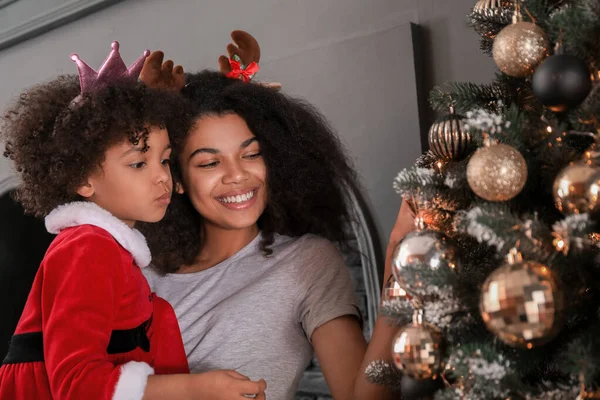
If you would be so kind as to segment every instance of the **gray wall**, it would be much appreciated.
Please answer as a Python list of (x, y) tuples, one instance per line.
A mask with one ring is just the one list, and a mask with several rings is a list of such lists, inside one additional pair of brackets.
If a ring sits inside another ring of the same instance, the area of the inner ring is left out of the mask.
[[(120, 41), (123, 58), (129, 65), (145, 48), (166, 50), (167, 55), (191, 71), (216, 66), (216, 57), (224, 52), (231, 29), (245, 29), (258, 38), (263, 52), (261, 80), (281, 80), (287, 93), (303, 97), (317, 105), (337, 129), (355, 161), (365, 188), (364, 197), (373, 216), (383, 247), (391, 230), (400, 202), (391, 188), (392, 179), (399, 170), (411, 164), (420, 152), (420, 129), (427, 129), (433, 115), (425, 109), (425, 121), (419, 127), (415, 79), (422, 75), (425, 90), (449, 80), (487, 82), (494, 71), (493, 62), (479, 52), (477, 35), (466, 26), (465, 17), (476, 0), (263, 0), (257, 1), (223, 0), (126, 0), (118, 4), (0, 52), (0, 70), (4, 74), (0, 84), (0, 108), (30, 84), (46, 80), (60, 73), (72, 73), (76, 70), (67, 55), (75, 51), (93, 67), (99, 66), (109, 49), (109, 43), (115, 39)], [(423, 66), (415, 76), (409, 22), (420, 24), (422, 40), (417, 52), (422, 54)], [(9, 174), (9, 164), (0, 159), (0, 181)], [(355, 91), (348, 90), (353, 81), (360, 81)]]

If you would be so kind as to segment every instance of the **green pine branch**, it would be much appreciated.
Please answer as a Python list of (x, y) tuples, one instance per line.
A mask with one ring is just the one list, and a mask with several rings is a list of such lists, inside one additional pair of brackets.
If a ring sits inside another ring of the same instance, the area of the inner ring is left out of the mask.
[(554, 14), (550, 21), (548, 29), (548, 34), (553, 42), (561, 42), (566, 53), (574, 55), (591, 64), (595, 63), (600, 57), (600, 42), (598, 38), (600, 35), (600, 5), (597, 0), (580, 0), (572, 4), (568, 7), (564, 7)]
[(459, 114), (464, 114), (469, 111), (476, 108), (482, 107), (492, 111), (497, 109), (498, 100), (501, 100), (508, 104), (512, 103), (512, 96), (501, 86), (497, 84), (485, 85), (487, 84), (461, 83), (450, 82), (445, 84), (446, 90), (444, 90), (440, 87), (435, 87), (430, 93), (429, 101), (432, 108), (437, 111), (442, 112), (448, 112), (449, 106), (454, 105), (455, 111)]
[(471, 12), (468, 16), (469, 25), (481, 36), (480, 47), (484, 53), (491, 56), (492, 52), (493, 41), (497, 35), (503, 28), (511, 23), (513, 12), (512, 8), (500, 8), (502, 9), (488, 10), (480, 12)]
[(456, 229), (462, 233), (471, 235), (481, 243), (485, 243), (495, 248), (500, 257), (506, 256), (511, 248), (518, 246), (518, 250), (522, 253), (525, 258), (537, 260), (541, 262), (548, 260), (554, 253), (554, 249), (551, 245), (553, 236), (547, 226), (534, 215), (525, 218), (514, 215), (510, 210), (507, 204), (501, 203), (481, 203), (467, 211), (458, 212), (455, 223)]

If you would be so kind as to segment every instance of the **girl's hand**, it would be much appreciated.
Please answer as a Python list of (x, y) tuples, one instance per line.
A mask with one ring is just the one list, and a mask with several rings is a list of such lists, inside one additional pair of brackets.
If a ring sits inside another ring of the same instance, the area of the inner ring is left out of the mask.
[(265, 390), (267, 386), (265, 380), (253, 381), (243, 375), (235, 371), (229, 370), (216, 370), (194, 375), (190, 384), (189, 393), (193, 396), (190, 398), (201, 400), (228, 400), (253, 398), (259, 400), (265, 400)]

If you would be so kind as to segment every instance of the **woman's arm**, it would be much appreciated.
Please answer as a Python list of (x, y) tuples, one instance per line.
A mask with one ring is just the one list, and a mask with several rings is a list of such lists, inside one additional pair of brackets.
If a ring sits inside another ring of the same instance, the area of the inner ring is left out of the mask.
[[(390, 389), (377, 385), (372, 384), (367, 381), (365, 374), (366, 367), (374, 360), (383, 359), (391, 361), (392, 340), (399, 328), (390, 325), (384, 317), (378, 317), (376, 321), (375, 327), (354, 386), (354, 399), (359, 400), (384, 400), (394, 398), (393, 393)], [(392, 254), (397, 245), (405, 235), (414, 229), (414, 218), (408, 203), (404, 202), (402, 204), (387, 247), (383, 282), (385, 283), (391, 274), (391, 260)]]
[[(332, 319), (314, 330), (311, 339), (322, 370), (333, 397), (337, 400), (384, 400), (393, 398), (393, 393), (387, 388), (371, 384), (366, 379), (364, 372), (370, 362), (379, 359), (391, 360), (392, 339), (397, 332), (397, 327), (389, 326), (385, 318), (381, 317), (377, 319), (371, 340), (367, 347), (360, 325), (356, 317), (348, 315)], [(396, 246), (406, 234), (414, 229), (414, 220), (410, 207), (404, 202), (401, 207), (387, 247), (384, 277), (384, 283), (391, 274), (391, 256)]]
[(343, 316), (330, 321), (315, 330), (312, 336), (313, 346), (319, 361), (324, 376), (333, 396), (337, 400), (352, 399), (354, 383), (359, 375), (359, 369), (367, 348), (366, 341), (357, 318), (353, 316)]

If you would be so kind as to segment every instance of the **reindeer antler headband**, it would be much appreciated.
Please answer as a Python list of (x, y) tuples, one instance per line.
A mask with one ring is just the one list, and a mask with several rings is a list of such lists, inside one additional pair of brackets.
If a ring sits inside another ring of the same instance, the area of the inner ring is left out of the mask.
[(147, 58), (140, 74), (140, 80), (149, 87), (155, 89), (164, 89), (179, 92), (185, 85), (185, 77), (183, 67), (180, 65), (174, 66), (173, 61), (168, 60), (163, 63), (164, 55), (163, 51), (154, 51)]
[[(257, 41), (253, 36), (246, 32), (241, 30), (235, 30), (231, 33), (231, 37), (234, 43), (229, 43), (226, 48), (229, 56), (221, 55), (218, 60), (219, 68), (221, 73), (230, 78), (236, 79), (240, 79), (248, 84), (260, 69), (259, 64), (261, 54), (259, 45)], [(281, 87), (281, 83), (259, 83), (259, 84), (279, 90)]]
[(231, 33), (231, 37), (234, 43), (229, 43), (227, 46), (228, 57), (221, 55), (218, 60), (220, 71), (229, 78), (240, 79), (245, 82), (249, 82), (260, 69), (258, 64), (260, 60), (260, 46), (254, 37), (245, 31), (236, 30)]

